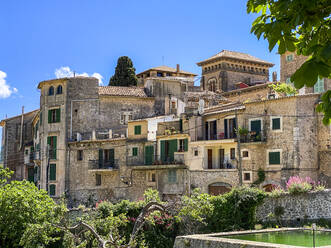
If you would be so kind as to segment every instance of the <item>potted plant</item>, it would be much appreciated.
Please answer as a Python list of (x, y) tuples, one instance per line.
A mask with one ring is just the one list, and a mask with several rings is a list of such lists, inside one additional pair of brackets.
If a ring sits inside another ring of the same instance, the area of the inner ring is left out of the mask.
[(248, 129), (243, 127), (239, 127), (238, 130), (239, 136), (240, 134), (240, 139), (241, 141), (245, 141), (249, 132), (249, 131)]

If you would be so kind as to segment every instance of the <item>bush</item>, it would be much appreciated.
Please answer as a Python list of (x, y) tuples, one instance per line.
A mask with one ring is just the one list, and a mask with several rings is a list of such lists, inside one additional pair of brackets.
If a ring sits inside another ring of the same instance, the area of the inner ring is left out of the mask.
[(295, 194), (308, 192), (312, 190), (314, 183), (314, 182), (310, 177), (302, 178), (298, 177), (300, 176), (293, 176), (291, 177), (290, 177), (286, 185), (287, 189), (289, 192), (290, 193)]
[(269, 196), (273, 198), (277, 198), (284, 194), (285, 194), (285, 190), (282, 187), (278, 186), (274, 186), (271, 192), (268, 193), (268, 197)]

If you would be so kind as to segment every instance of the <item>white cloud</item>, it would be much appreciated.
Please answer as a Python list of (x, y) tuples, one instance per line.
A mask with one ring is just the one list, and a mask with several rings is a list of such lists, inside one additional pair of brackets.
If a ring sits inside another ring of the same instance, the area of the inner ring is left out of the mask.
[[(70, 67), (66, 66), (65, 68), (64, 66), (55, 70), (55, 75), (57, 78), (72, 77), (74, 76), (74, 70), (73, 72)], [(87, 74), (89, 73), (83, 72), (85, 73), (75, 73), (75, 75), (79, 76), (88, 77), (94, 77), (98, 79), (99, 83), (99, 85), (103, 85), (103, 76), (101, 74), (97, 73), (96, 72), (91, 75)]]
[(7, 74), (4, 72), (0, 70), (0, 98), (6, 98), (10, 97), (12, 93), (16, 93), (18, 92), (17, 88), (11, 88), (10, 85), (7, 84), (6, 81)]

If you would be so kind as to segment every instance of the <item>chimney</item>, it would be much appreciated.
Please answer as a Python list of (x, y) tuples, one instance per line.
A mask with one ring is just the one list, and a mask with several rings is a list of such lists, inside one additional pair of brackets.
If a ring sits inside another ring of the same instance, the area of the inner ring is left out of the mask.
[(179, 73), (180, 71), (180, 65), (178, 63), (176, 66), (176, 72)]
[(277, 73), (275, 70), (272, 74), (272, 82), (277, 82)]

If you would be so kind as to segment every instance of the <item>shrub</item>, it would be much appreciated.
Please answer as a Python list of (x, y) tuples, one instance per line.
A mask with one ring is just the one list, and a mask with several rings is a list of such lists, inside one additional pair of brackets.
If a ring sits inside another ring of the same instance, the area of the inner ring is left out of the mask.
[(278, 186), (275, 185), (270, 193), (268, 193), (269, 196), (273, 198), (277, 198), (284, 194), (285, 194), (285, 190), (282, 187)]
[(287, 189), (290, 193), (295, 194), (307, 192), (311, 191), (313, 187), (314, 183), (314, 182), (310, 177), (302, 178), (298, 177), (300, 176), (293, 176), (291, 177), (290, 177), (286, 185)]

